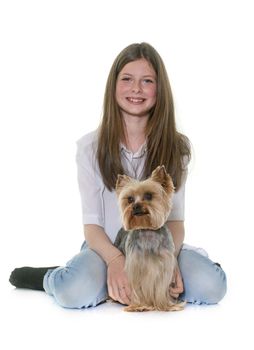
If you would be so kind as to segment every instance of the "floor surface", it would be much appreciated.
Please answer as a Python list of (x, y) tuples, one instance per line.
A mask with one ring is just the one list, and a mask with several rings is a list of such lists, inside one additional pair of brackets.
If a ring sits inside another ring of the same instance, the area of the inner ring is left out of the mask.
[(252, 337), (253, 323), (247, 319), (250, 312), (244, 301), (239, 299), (234, 286), (229, 284), (229, 291), (221, 304), (209, 306), (189, 305), (182, 312), (162, 312), (128, 313), (123, 311), (123, 307), (119, 304), (105, 303), (97, 307), (84, 310), (70, 310), (59, 307), (54, 300), (43, 292), (26, 290), (18, 290), (9, 285), (4, 286), (2, 301), (2, 327), (3, 332), (0, 341), (1, 349), (71, 349), (89, 346), (90, 349), (156, 349), (165, 347), (165, 349), (187, 349), (192, 348), (196, 350), (203, 349), (223, 349), (232, 347), (246, 350), (254, 348), (254, 343)]

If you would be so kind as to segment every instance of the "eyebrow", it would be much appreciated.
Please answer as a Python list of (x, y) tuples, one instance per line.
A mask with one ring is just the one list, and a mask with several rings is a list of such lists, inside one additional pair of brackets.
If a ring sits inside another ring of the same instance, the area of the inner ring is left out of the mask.
[[(154, 79), (156, 78), (156, 76), (148, 74), (149, 75), (144, 75), (142, 76), (143, 78), (150, 77)], [(121, 75), (123, 75), (134, 76), (132, 74), (128, 73), (121, 73)]]

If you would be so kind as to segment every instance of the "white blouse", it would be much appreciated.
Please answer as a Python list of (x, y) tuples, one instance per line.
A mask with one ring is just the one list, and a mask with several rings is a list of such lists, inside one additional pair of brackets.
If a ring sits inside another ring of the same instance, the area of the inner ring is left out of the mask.
[[(118, 232), (122, 225), (120, 212), (115, 191), (110, 192), (106, 187), (103, 182), (96, 157), (97, 141), (97, 130), (85, 135), (77, 141), (77, 153), (76, 157), (78, 172), (78, 183), (81, 196), (83, 219), (83, 224), (95, 224), (101, 226), (113, 243)], [(146, 144), (142, 145), (138, 151), (134, 153), (128, 150), (121, 143), (120, 147), (123, 167), (126, 174), (137, 179), (141, 179), (144, 166), (147, 149)], [(181, 187), (173, 196), (173, 205), (172, 210), (167, 221), (184, 221), (185, 184), (187, 175), (186, 169)]]

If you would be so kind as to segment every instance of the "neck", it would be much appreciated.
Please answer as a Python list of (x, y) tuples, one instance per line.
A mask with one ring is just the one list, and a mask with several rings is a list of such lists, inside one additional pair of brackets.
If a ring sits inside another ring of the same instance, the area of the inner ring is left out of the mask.
[(124, 125), (125, 133), (125, 142), (124, 142), (127, 148), (133, 152), (137, 151), (140, 147), (145, 141), (146, 137), (145, 136), (145, 131), (148, 117), (139, 117), (131, 116), (133, 117), (123, 116)]

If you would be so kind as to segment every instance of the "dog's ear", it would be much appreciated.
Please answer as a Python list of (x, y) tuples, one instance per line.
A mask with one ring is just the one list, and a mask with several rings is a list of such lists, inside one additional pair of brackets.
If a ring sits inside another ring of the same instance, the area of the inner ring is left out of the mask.
[(159, 166), (152, 172), (151, 179), (151, 180), (155, 181), (161, 184), (161, 185), (168, 194), (173, 193), (174, 191), (174, 186), (173, 181), (170, 175), (167, 173), (164, 165), (160, 166)]
[(118, 197), (124, 186), (125, 186), (133, 180), (128, 176), (126, 175), (118, 175), (115, 188), (117, 196), (118, 194)]

